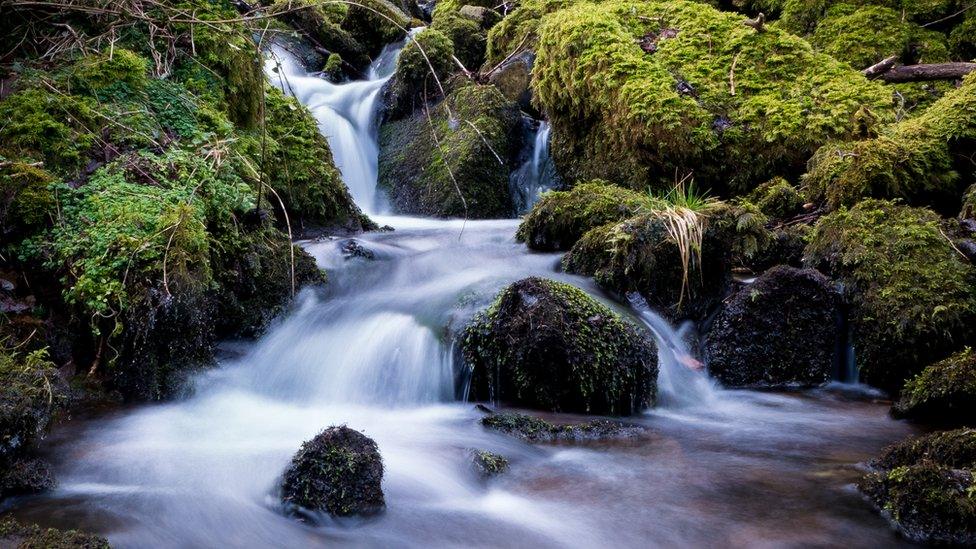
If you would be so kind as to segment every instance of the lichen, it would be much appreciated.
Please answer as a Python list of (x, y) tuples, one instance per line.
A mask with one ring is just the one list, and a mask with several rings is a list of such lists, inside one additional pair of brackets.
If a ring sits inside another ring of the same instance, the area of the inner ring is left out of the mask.
[(947, 355), (970, 336), (976, 323), (976, 297), (973, 267), (961, 257), (943, 234), (940, 217), (929, 210), (910, 207), (892, 202), (870, 199), (861, 202), (852, 209), (842, 209), (822, 218), (816, 226), (805, 253), (805, 262), (843, 281), (845, 293), (852, 306), (851, 321), (854, 329), (855, 347), (861, 379), (870, 384), (897, 391), (908, 377), (917, 373), (925, 363)]

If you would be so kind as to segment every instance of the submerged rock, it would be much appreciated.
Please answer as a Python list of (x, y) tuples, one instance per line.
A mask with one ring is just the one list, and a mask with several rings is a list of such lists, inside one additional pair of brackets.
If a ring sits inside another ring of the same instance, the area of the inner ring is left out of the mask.
[(382, 511), (386, 506), (381, 484), (384, 471), (382, 460), (375, 442), (359, 432), (344, 426), (333, 426), (306, 442), (292, 460), (291, 464), (284, 474), (281, 486), (281, 497), (284, 504), (292, 509), (324, 512), (334, 516), (371, 515)]
[(656, 393), (657, 361), (655, 346), (641, 330), (580, 290), (567, 284), (534, 277), (521, 280), (505, 288), (488, 309), (474, 318), (461, 336), (461, 349), (467, 363), (472, 370), (471, 397), (477, 400), (490, 400), (552, 411), (621, 415), (633, 414), (653, 405)]
[(918, 375), (907, 382), (901, 392), (901, 396), (892, 409), (893, 415), (902, 418), (921, 419), (931, 423), (946, 425), (976, 426), (976, 354), (968, 348), (944, 360), (928, 366)]
[(595, 420), (583, 423), (567, 424), (555, 424), (529, 415), (513, 412), (498, 412), (482, 418), (481, 423), (484, 427), (533, 443), (563, 441), (577, 442), (582, 441), (632, 437), (637, 436), (645, 431), (641, 426), (627, 425), (608, 420)]
[(481, 476), (485, 478), (489, 478), (505, 472), (509, 466), (509, 461), (503, 456), (487, 451), (472, 451), (472, 463)]
[(525, 217), (520, 225), (516, 236), (517, 240), (524, 242), (533, 250), (546, 251), (569, 250), (588, 230), (631, 217), (652, 205), (652, 199), (647, 195), (616, 186), (604, 181), (596, 180), (591, 182), (576, 185), (573, 189), (566, 191), (554, 191), (546, 193)]
[(19, 523), (12, 519), (0, 519), (0, 547), (16, 547), (22, 549), (109, 549), (110, 545), (104, 538), (75, 530), (44, 529), (36, 525), (26, 525)]
[(904, 536), (916, 542), (933, 543), (969, 544), (976, 543), (976, 479), (973, 472), (976, 465), (976, 429), (963, 429), (955, 431), (936, 433), (897, 444), (885, 449), (882, 455), (870, 464), (876, 469), (864, 476), (858, 486)]
[(751, 284), (743, 287), (728, 300), (713, 322), (704, 342), (705, 358), (709, 373), (729, 387), (777, 386), (782, 385), (817, 385), (827, 382), (831, 377), (838, 334), (837, 319), (839, 298), (828, 279), (816, 270), (779, 266), (766, 271)]
[(849, 210), (843, 209), (824, 217), (818, 222), (805, 252), (805, 262), (842, 282), (845, 295), (851, 306), (851, 320), (861, 381), (895, 392), (901, 389), (906, 379), (918, 373), (924, 365), (948, 355), (971, 337), (976, 326), (976, 271), (953, 247), (941, 230), (942, 219), (930, 210), (910, 207), (893, 202), (868, 199)]

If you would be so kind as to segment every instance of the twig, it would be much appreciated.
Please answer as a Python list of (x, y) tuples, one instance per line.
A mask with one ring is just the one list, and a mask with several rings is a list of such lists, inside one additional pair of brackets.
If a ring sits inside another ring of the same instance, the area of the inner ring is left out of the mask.
[(730, 93), (731, 96), (736, 96), (735, 89), (734, 72), (741, 52), (737, 52), (733, 59), (729, 73)]

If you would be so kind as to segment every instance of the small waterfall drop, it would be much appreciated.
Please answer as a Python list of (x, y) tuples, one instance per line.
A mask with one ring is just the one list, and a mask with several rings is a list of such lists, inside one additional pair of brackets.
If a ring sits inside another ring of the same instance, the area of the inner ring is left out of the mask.
[(378, 130), (376, 122), (382, 88), (394, 72), (397, 57), (406, 42), (400, 42), (386, 47), (368, 69), (367, 79), (336, 84), (307, 73), (295, 58), (281, 47), (272, 46), (264, 66), (270, 82), (308, 107), (318, 122), (320, 130), (328, 139), (335, 163), (355, 202), (367, 214), (382, 213), (387, 210), (376, 190), (378, 166)]
[(633, 293), (627, 296), (642, 322), (654, 333), (658, 348), (658, 406), (664, 408), (683, 408), (707, 405), (714, 401), (718, 390), (717, 384), (707, 376), (702, 366), (693, 356), (684, 336), (684, 328), (675, 329), (669, 322), (652, 310), (639, 294)]
[(547, 190), (557, 187), (559, 182), (549, 151), (549, 143), (551, 128), (547, 121), (541, 120), (534, 131), (531, 148), (528, 155), (517, 170), (512, 173), (512, 189), (517, 211), (521, 213), (530, 210), (541, 194)]

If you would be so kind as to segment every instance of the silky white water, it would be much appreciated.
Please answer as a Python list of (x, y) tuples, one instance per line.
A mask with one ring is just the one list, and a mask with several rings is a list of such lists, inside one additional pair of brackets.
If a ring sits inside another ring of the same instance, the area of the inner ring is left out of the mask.
[[(117, 547), (594, 547), (812, 545), (873, 546), (879, 541), (899, 543), (849, 486), (856, 473), (852, 465), (908, 431), (888, 418), (883, 407), (830, 392), (784, 395), (719, 390), (706, 376), (685, 366), (693, 352), (683, 335), (638, 302), (631, 308), (608, 299), (590, 280), (560, 273), (558, 254), (534, 254), (513, 239), (518, 220), (461, 222), (400, 217), (374, 217), (397, 230), (363, 234), (356, 241), (376, 255), (374, 260), (344, 257), (341, 238), (303, 244), (329, 274), (328, 288), (302, 292), (292, 309), (257, 342), (232, 345), (219, 367), (196, 378), (194, 396), (182, 401), (127, 410), (57, 431), (50, 445), (61, 485), (53, 493), (20, 501), (16, 511), (26, 519), (46, 524), (85, 528), (108, 536)], [(637, 438), (572, 446), (531, 446), (481, 428), (474, 406), (456, 400), (463, 392), (451, 342), (456, 332), (506, 284), (532, 274), (573, 283), (646, 326), (659, 342), (659, 408), (629, 420), (648, 428)], [(278, 512), (275, 494), (277, 479), (301, 444), (324, 428), (343, 423), (376, 439), (385, 464), (386, 512), (372, 519), (303, 524)], [(268, 73), (315, 112), (342, 168), (343, 177), (361, 205), (375, 204), (375, 100), (387, 69), (375, 69), (371, 81), (334, 85), (304, 73), (282, 52), (277, 53), (283, 68)], [(471, 468), (471, 450), (491, 450), (511, 460), (511, 470), (489, 483)], [(392, 49), (382, 61), (389, 64), (396, 54)]]

